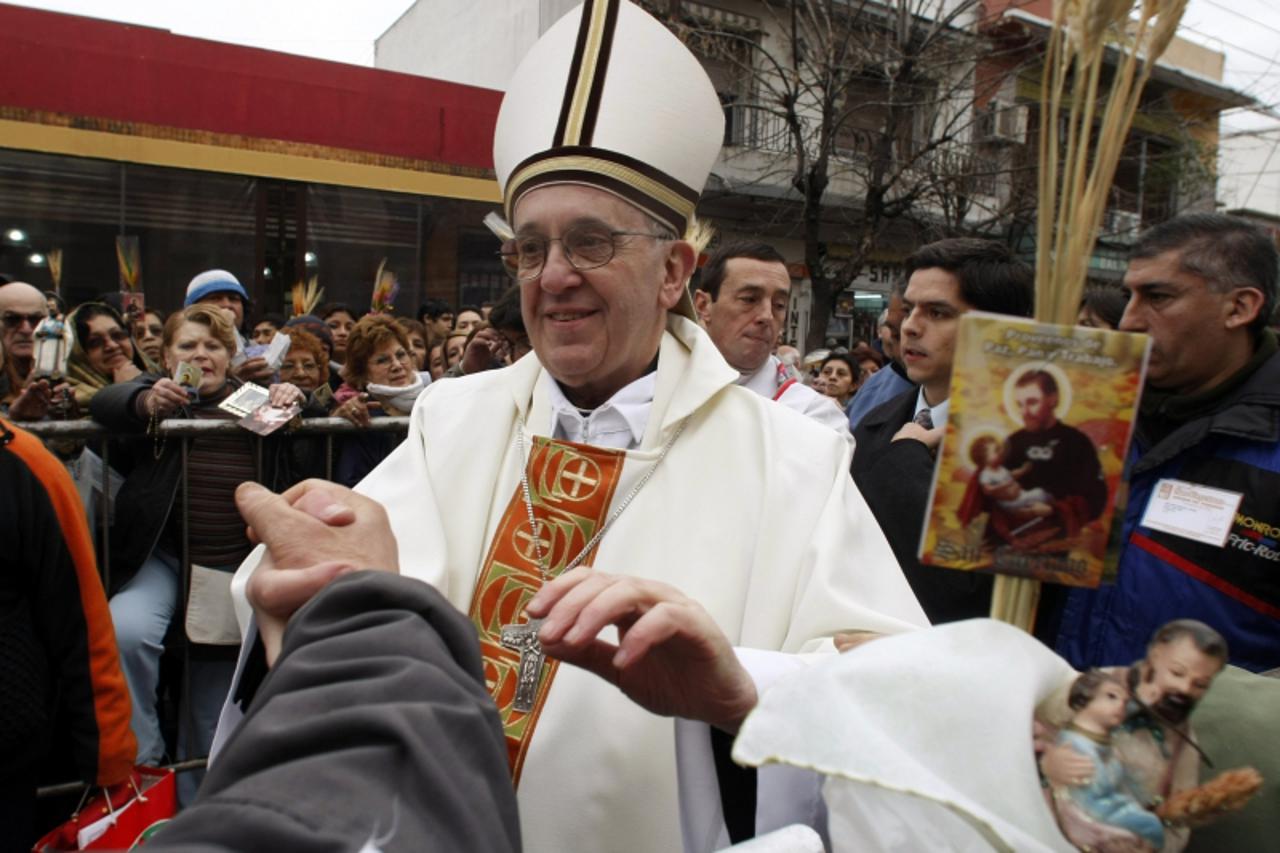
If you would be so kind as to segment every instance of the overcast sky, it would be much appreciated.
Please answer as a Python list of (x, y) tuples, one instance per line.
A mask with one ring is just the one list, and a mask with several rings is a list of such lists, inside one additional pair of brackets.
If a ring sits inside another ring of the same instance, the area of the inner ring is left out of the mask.
[[(16, 0), (17, 4), (164, 28), (179, 34), (265, 48), (355, 64), (373, 65), (373, 41), (409, 7), (414, 0), (197, 0)], [(1223, 116), (1222, 130), (1227, 143), (1222, 172), (1237, 173), (1226, 185), (1232, 192), (1246, 198), (1254, 182), (1251, 206), (1256, 206), (1260, 189), (1267, 197), (1266, 209), (1280, 209), (1280, 132), (1258, 133), (1273, 128), (1280, 130), (1280, 3), (1275, 0), (1191, 0), (1180, 35), (1226, 53), (1226, 84), (1256, 98), (1272, 115), (1235, 110)]]

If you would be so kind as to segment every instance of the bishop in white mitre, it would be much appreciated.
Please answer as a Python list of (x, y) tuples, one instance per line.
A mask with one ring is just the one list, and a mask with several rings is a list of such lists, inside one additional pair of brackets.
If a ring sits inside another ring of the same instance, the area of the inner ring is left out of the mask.
[[(840, 631), (900, 632), (926, 623), (877, 524), (849, 476), (849, 444), (833, 431), (745, 389), (695, 320), (686, 285), (697, 257), (684, 236), (723, 139), (723, 113), (715, 91), (698, 62), (664, 26), (629, 2), (592, 0), (561, 18), (528, 52), (504, 97), (495, 134), (494, 164), (514, 236), (503, 245), (504, 259), (521, 288), (522, 311), (534, 353), (507, 368), (433, 384), (418, 398), (407, 440), (357, 487), (385, 506), (398, 548), (399, 572), (438, 587), (477, 626), (489, 685), (502, 717), (526, 850), (630, 851), (712, 850), (729, 842), (713, 762), (712, 729), (732, 734), (772, 678), (805, 665), (807, 654), (834, 651), (830, 637)], [(758, 829), (794, 818), (768, 815), (769, 793), (756, 796)], [(238, 598), (253, 567), (252, 557), (236, 578)], [(683, 718), (679, 761), (672, 716)], [(687, 805), (677, 803), (677, 762)]]

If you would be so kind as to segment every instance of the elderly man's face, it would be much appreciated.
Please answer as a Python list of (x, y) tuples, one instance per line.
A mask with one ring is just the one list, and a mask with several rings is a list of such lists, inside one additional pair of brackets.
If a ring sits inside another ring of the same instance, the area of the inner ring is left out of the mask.
[[(655, 355), (668, 310), (677, 305), (693, 260), (689, 244), (638, 236), (616, 237), (616, 252), (609, 264), (583, 272), (571, 266), (559, 242), (550, 243), (540, 276), (521, 284), (521, 306), (527, 334), (540, 361), (578, 405), (600, 405), (619, 389), (642, 375)], [(637, 209), (608, 192), (582, 186), (554, 185), (532, 190), (519, 201), (514, 214), (516, 234), (556, 240), (572, 227), (595, 225), (611, 230), (656, 233), (655, 225)]]
[(40, 291), (25, 283), (15, 282), (0, 287), (0, 333), (3, 343), (3, 350), (10, 358), (31, 359), (34, 354), (34, 333), (36, 325), (47, 316), (47, 306), (45, 298)]
[(1190, 637), (1182, 636), (1170, 642), (1154, 645), (1149, 650), (1143, 667), (1142, 678), (1137, 691), (1140, 698), (1170, 723), (1178, 724), (1185, 720), (1207, 692), (1222, 667), (1221, 661), (1200, 651)]

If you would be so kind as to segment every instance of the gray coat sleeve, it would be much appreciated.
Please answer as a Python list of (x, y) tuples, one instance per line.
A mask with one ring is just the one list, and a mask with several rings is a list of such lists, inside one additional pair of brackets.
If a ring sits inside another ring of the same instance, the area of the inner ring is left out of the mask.
[(286, 632), (281, 655), (255, 697), (248, 714), (205, 779), (197, 801), (147, 844), (156, 851), (236, 850), (359, 851), (364, 847), (386, 851), (464, 850), (519, 851), (520, 839), (514, 792), (510, 782), (505, 742), (496, 710), (485, 688), (476, 633), (471, 623), (425, 583), (386, 573), (367, 570), (339, 578), (295, 615)]

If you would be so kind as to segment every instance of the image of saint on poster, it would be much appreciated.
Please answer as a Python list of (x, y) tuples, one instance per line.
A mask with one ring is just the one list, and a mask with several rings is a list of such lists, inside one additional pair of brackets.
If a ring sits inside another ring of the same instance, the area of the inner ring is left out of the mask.
[(1085, 433), (1061, 421), (1060, 416), (1070, 409), (1071, 385), (1066, 373), (1056, 366), (1039, 363), (1015, 369), (1005, 383), (1004, 404), (1009, 419), (1023, 426), (1004, 436), (985, 431), (969, 440), (966, 451), (975, 469), (958, 512), (961, 523), (966, 525), (983, 513), (989, 516), (984, 542), (989, 546), (1006, 545), (1021, 550), (1056, 542), (1064, 551), (1085, 525), (1099, 517), (1107, 503), (1107, 487), (1095, 445)]

